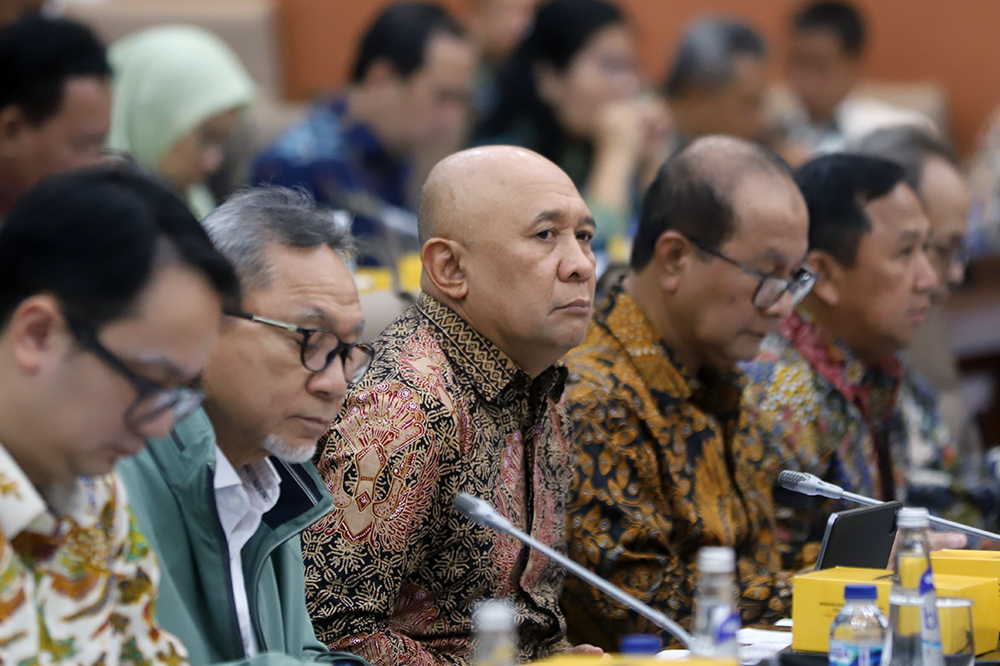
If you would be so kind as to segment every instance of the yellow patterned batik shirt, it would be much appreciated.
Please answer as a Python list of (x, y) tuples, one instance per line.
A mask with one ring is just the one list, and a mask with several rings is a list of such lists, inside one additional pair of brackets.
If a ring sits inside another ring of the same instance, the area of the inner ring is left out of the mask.
[(50, 499), (60, 510), (50, 508), (7, 451), (0, 445), (0, 644), (0, 665), (41, 666), (59, 663), (108, 666), (120, 665), (143, 666), (149, 665), (180, 666), (187, 664), (186, 652), (179, 640), (158, 628), (153, 620), (159, 573), (156, 557), (138, 530), (127, 505), (123, 487), (115, 475), (79, 479), (74, 487)]
[(565, 623), (557, 602), (564, 572), (546, 557), (489, 528), (474, 525), (453, 508), (454, 497), (462, 491), (484, 498), (517, 527), (558, 550), (565, 551), (565, 500), (571, 474), (568, 443), (562, 428), (561, 398), (566, 369), (554, 366), (533, 380), (450, 309), (425, 295), (382, 334), (376, 344), (377, 358), (363, 381), (352, 389), (338, 421), (322, 442), (317, 465), (332, 494), (334, 510), (302, 535), (308, 605), (318, 637), (333, 648), (355, 652), (376, 666), (470, 663), (474, 607), (485, 598), (502, 598), (516, 607), (519, 626), (518, 660), (539, 659), (565, 648)]
[[(675, 363), (656, 330), (628, 295), (617, 286), (596, 310), (584, 344), (569, 355), (567, 398), (573, 431), (571, 437), (579, 459), (568, 506), (568, 539), (571, 558), (691, 629), (697, 575), (696, 558), (701, 546), (729, 546), (736, 550), (739, 609), (746, 624), (774, 621), (789, 614), (792, 573), (783, 570), (773, 528), (772, 480), (765, 469), (763, 445), (741, 407), (738, 375), (703, 372), (694, 377)], [(631, 633), (662, 633), (659, 629), (595, 589), (574, 578), (567, 578), (563, 602), (569, 626), (569, 637), (616, 649), (621, 636)]]

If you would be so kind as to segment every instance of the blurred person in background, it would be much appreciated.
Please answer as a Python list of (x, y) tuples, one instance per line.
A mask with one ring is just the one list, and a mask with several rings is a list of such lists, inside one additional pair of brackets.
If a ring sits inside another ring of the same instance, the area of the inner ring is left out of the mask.
[[(947, 514), (954, 519), (976, 523), (981, 507), (979, 501), (957, 501), (969, 498), (966, 486), (971, 485), (977, 498), (981, 495), (978, 480), (983, 463), (981, 436), (973, 421), (961, 387), (956, 360), (950, 350), (950, 336), (943, 306), (952, 290), (964, 281), (965, 242), (971, 207), (971, 194), (952, 147), (941, 140), (915, 127), (900, 126), (876, 130), (850, 147), (857, 152), (889, 160), (903, 167), (905, 181), (917, 195), (931, 224), (929, 257), (937, 275), (937, 284), (931, 294), (932, 306), (927, 319), (907, 351), (907, 371), (902, 383), (898, 400), (908, 432), (906, 469), (909, 501)], [(933, 433), (932, 437), (921, 436), (927, 432)]]
[(677, 48), (668, 74), (663, 85), (675, 126), (669, 151), (674, 155), (693, 140), (706, 135), (723, 134), (751, 141), (762, 141), (766, 132), (765, 109), (767, 50), (764, 40), (749, 26), (731, 19), (703, 19), (690, 25)]
[(1000, 107), (997, 107), (986, 124), (969, 164), (969, 180), (973, 195), (973, 227), (969, 244), (971, 253), (982, 254), (991, 251), (995, 252), (1000, 250)]
[[(819, 275), (814, 289), (762, 344), (759, 356), (744, 368), (749, 378), (744, 395), (775, 457), (775, 473), (782, 468), (811, 473), (846, 490), (877, 499), (908, 501), (909, 440), (917, 436), (941, 450), (940, 431), (929, 422), (907, 423), (899, 401), (907, 370), (899, 352), (911, 345), (930, 310), (932, 294), (939, 288), (930, 247), (931, 223), (898, 163), (853, 153), (819, 156), (796, 170), (795, 177), (809, 210), (809, 266)], [(775, 500), (787, 509), (786, 539), (795, 545), (820, 539), (831, 511), (847, 508), (846, 502), (809, 497), (779, 490)]]
[(552, 160), (568, 174), (584, 197), (596, 221), (595, 251), (601, 251), (609, 238), (625, 233), (634, 215), (643, 183), (652, 177), (662, 156), (668, 122), (661, 102), (641, 96), (633, 31), (619, 7), (603, 0), (553, 0), (539, 7), (533, 28), (499, 78), (499, 96), (494, 114), (482, 122), (476, 131), (476, 143), (506, 143), (526, 147)]
[(477, 120), (489, 116), (495, 108), (497, 97), (497, 75), (515, 51), (532, 24), (537, 0), (469, 0), (470, 13), (467, 22), (469, 35), (479, 51), (479, 64), (475, 76), (471, 100), (473, 115)]
[(786, 117), (781, 121), (786, 139), (807, 155), (843, 151), (846, 145), (879, 128), (900, 125), (916, 125), (930, 132), (936, 131), (931, 121), (922, 114), (851, 94), (861, 77), (868, 34), (868, 29), (860, 12), (851, 3), (836, 1), (823, 1), (806, 4), (795, 16), (792, 28), (788, 73), (790, 86), (797, 105), (785, 112)]
[(201, 219), (217, 205), (206, 182), (223, 164), (226, 144), (244, 118), (255, 97), (255, 86), (239, 59), (229, 46), (213, 33), (196, 26), (172, 25), (144, 29), (118, 40), (109, 48), (109, 58), (114, 69), (112, 121), (108, 144), (109, 149), (131, 153), (143, 167), (162, 176), (187, 203), (197, 218)]
[(389, 233), (402, 235), (416, 243), (416, 206), (412, 196), (415, 159), (428, 150), (432, 152), (465, 129), (476, 51), (454, 18), (438, 5), (426, 2), (400, 2), (389, 5), (376, 17), (359, 42), (347, 88), (332, 99), (319, 103), (305, 119), (287, 131), (255, 159), (252, 179), (255, 183), (306, 187), (318, 203), (354, 212), (353, 232), (358, 241), (361, 264), (393, 263), (394, 257), (384, 255), (377, 246)]
[(99, 162), (109, 128), (111, 111), (110, 70), (103, 45), (89, 28), (68, 20), (26, 16), (0, 28), (0, 219), (4, 216), (24, 193), (46, 176)]

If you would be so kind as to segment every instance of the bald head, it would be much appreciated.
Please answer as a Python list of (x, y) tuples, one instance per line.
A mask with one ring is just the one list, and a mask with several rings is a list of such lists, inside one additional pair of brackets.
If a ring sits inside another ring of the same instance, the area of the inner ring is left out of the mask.
[(697, 140), (662, 166), (645, 196), (637, 234), (634, 241), (631, 267), (640, 271), (651, 260), (656, 241), (666, 231), (672, 229), (716, 249), (733, 234), (738, 216), (733, 204), (737, 189), (751, 178), (768, 177), (783, 180), (799, 200), (790, 168), (778, 155), (752, 142), (725, 136), (709, 136)]
[(432, 169), (422, 189), (418, 213), (419, 234), (421, 242), (437, 237), (468, 243), (474, 243), (478, 234), (489, 233), (491, 224), (495, 223), (498, 211), (510, 206), (511, 200), (539, 183), (552, 183), (575, 188), (568, 176), (551, 161), (530, 150), (511, 146), (487, 146), (461, 151), (443, 159)]
[(530, 375), (534, 377), (583, 340), (589, 320), (595, 284), (595, 259), (590, 247), (595, 224), (572, 180), (552, 162), (531, 151), (508, 146), (491, 146), (461, 151), (439, 162), (430, 173), (422, 192), (418, 216), (421, 236), (422, 290), (457, 312), (469, 324), (498, 347)]

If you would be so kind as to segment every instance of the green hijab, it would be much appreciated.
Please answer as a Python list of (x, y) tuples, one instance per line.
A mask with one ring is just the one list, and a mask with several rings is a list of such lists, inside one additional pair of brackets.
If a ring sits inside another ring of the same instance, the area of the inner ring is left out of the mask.
[[(108, 139), (108, 148), (131, 153), (142, 166), (155, 172), (161, 160), (180, 139), (212, 117), (233, 108), (248, 109), (254, 99), (255, 86), (233, 50), (213, 33), (198, 27), (182, 25), (165, 25), (142, 30), (120, 39), (111, 46), (108, 55), (114, 74), (111, 130)], [(214, 208), (215, 203), (205, 184), (197, 184), (184, 193), (192, 210), (200, 220)]]

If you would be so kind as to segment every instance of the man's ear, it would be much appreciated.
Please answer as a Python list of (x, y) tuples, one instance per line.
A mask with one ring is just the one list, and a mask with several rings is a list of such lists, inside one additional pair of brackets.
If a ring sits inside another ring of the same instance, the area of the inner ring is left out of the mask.
[(427, 278), (440, 292), (454, 300), (460, 300), (468, 294), (468, 287), (466, 275), (462, 267), (463, 252), (464, 248), (456, 241), (439, 238), (432, 238), (425, 242), (420, 253), (424, 274)]
[(399, 77), (395, 69), (387, 58), (377, 58), (369, 64), (362, 77), (362, 84), (366, 87), (379, 88), (398, 79)]
[(17, 105), (11, 104), (0, 110), (0, 157), (7, 157), (13, 153), (18, 152), (18, 143), (23, 135), (23, 131), (26, 126), (26, 121), (20, 109)]
[(65, 322), (57, 302), (52, 297), (45, 295), (36, 295), (25, 300), (17, 307), (11, 316), (7, 328), (7, 333), (16, 363), (26, 374), (35, 375), (54, 359), (60, 358), (68, 344), (68, 333)]
[(653, 267), (658, 273), (661, 288), (668, 293), (676, 292), (680, 285), (682, 275), (692, 261), (696, 260), (697, 250), (684, 235), (674, 230), (668, 230), (661, 234), (655, 243), (652, 261)]
[(833, 308), (839, 304), (844, 273), (844, 266), (825, 250), (811, 250), (807, 255), (805, 263), (815, 271), (818, 277), (817, 281), (811, 291), (812, 294), (828, 307)]

